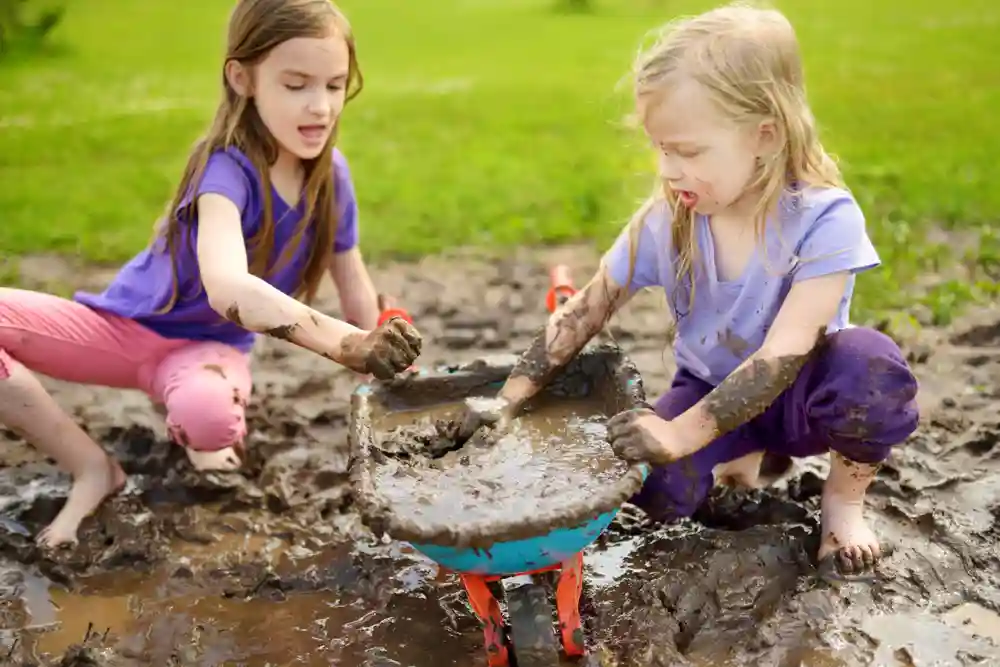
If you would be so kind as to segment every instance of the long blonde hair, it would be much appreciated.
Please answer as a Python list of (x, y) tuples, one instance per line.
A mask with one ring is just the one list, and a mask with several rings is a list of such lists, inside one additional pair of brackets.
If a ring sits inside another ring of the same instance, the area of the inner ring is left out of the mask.
[[(790, 22), (780, 11), (737, 2), (691, 17), (682, 17), (658, 29), (653, 46), (641, 51), (634, 64), (634, 92), (638, 107), (644, 99), (653, 98), (685, 76), (705, 87), (720, 110), (735, 123), (755, 124), (768, 119), (775, 124), (779, 148), (771, 158), (760, 161), (746, 191), (760, 194), (753, 213), (756, 242), (763, 247), (766, 221), (792, 185), (844, 187), (840, 169), (822, 146), (806, 96), (803, 71), (797, 38)], [(688, 283), (688, 311), (693, 304), (697, 247), (695, 213), (680, 202), (664, 181), (658, 179), (653, 195), (636, 211), (629, 224), (630, 252), (629, 283), (633, 274), (639, 235), (646, 216), (655, 205), (666, 203), (672, 212), (671, 239), (678, 288)]]
[[(178, 255), (185, 241), (191, 248), (191, 227), (182, 224), (183, 216), (194, 213), (196, 203), (193, 196), (183, 210), (179, 210), (185, 199), (193, 193), (203, 176), (208, 160), (214, 151), (234, 146), (245, 154), (261, 177), (263, 206), (261, 227), (249, 240), (252, 257), (250, 272), (262, 278), (287, 261), (310, 228), (316, 229), (315, 241), (294, 296), (304, 296), (307, 302), (313, 299), (325, 271), (338, 224), (331, 151), (338, 134), (336, 126), (323, 151), (315, 159), (304, 161), (306, 173), (304, 190), (305, 210), (302, 221), (276, 265), (271, 265), (275, 226), (269, 169), (278, 157), (278, 145), (262, 121), (255, 105), (232, 89), (222, 68), (222, 96), (213, 121), (204, 137), (197, 142), (186, 164), (178, 187), (168, 207), (165, 219), (157, 223), (156, 238), (164, 243), (174, 269), (172, 295), (161, 311), (171, 310), (180, 297), (177, 270)], [(347, 18), (328, 0), (239, 0), (230, 17), (226, 53), (223, 63), (233, 60), (250, 67), (260, 62), (277, 45), (295, 37), (325, 37), (332, 29), (346, 40), (349, 56), (347, 101), (356, 96), (362, 88), (362, 77), (357, 61), (355, 44)]]

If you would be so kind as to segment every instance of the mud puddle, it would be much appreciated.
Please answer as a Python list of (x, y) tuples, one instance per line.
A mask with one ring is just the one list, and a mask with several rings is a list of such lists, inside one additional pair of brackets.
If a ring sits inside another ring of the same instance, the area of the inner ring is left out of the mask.
[[(39, 553), (30, 537), (59, 510), (67, 479), (11, 434), (0, 433), (0, 665), (299, 665), (388, 666), (485, 665), (481, 630), (455, 577), (438, 578), (436, 567), (401, 543), (381, 544), (361, 527), (347, 491), (346, 424), (353, 377), (285, 345), (267, 342), (256, 352), (248, 467), (239, 475), (196, 475), (166, 439), (159, 419), (141, 396), (47, 381), (54, 394), (119, 459), (130, 476), (129, 488), (84, 524), (79, 548), (62, 553)], [(586, 555), (583, 612), (589, 644), (602, 665), (636, 666), (844, 667), (848, 666), (1000, 665), (1000, 309), (971, 312), (952, 329), (902, 341), (921, 379), (922, 426), (905, 448), (898, 449), (870, 492), (868, 516), (878, 534), (896, 547), (872, 583), (832, 587), (817, 580), (813, 560), (824, 459), (798, 463), (789, 478), (766, 491), (719, 488), (692, 521), (657, 527), (628, 505)], [(522, 350), (543, 320), (548, 261), (570, 260), (581, 283), (595, 264), (594, 255), (576, 248), (498, 262), (433, 257), (421, 266), (387, 267), (376, 272), (380, 286), (409, 307), (427, 342), (425, 366), (471, 359), (488, 350)], [(660, 313), (662, 296), (649, 294), (628, 307), (611, 329), (640, 368), (651, 399), (667, 388), (672, 369)]]

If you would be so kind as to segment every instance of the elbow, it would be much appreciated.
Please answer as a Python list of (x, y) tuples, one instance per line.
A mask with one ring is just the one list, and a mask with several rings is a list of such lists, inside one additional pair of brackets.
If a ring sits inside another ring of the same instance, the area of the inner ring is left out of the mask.
[(223, 276), (203, 276), (203, 282), (209, 306), (222, 317), (238, 325), (244, 326), (240, 314), (241, 305), (246, 303), (247, 284), (244, 276)]

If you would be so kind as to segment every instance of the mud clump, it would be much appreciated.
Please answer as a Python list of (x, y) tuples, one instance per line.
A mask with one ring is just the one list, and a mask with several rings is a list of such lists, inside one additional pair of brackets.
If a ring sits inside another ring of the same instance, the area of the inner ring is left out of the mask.
[(378, 452), (388, 457), (403, 459), (438, 459), (449, 453), (460, 449), (461, 445), (456, 444), (460, 424), (454, 420), (434, 419), (425, 419), (419, 423), (396, 427), (384, 434), (380, 439)]

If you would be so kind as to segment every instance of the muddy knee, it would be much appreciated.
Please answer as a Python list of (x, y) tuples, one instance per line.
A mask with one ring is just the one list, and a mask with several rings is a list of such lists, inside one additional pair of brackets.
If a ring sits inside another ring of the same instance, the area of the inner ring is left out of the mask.
[(814, 427), (828, 438), (829, 446), (852, 460), (874, 463), (888, 458), (891, 447), (902, 443), (917, 429), (919, 414), (916, 399), (918, 384), (901, 351), (891, 338), (873, 329), (859, 327), (840, 331), (829, 336), (823, 354), (817, 386), (810, 398), (809, 414)]
[(241, 449), (246, 434), (244, 410), (245, 406), (244, 400), (224, 378), (207, 372), (204, 376), (192, 378), (169, 393), (165, 401), (167, 426), (173, 439), (184, 447), (199, 451), (214, 451), (228, 447)]

